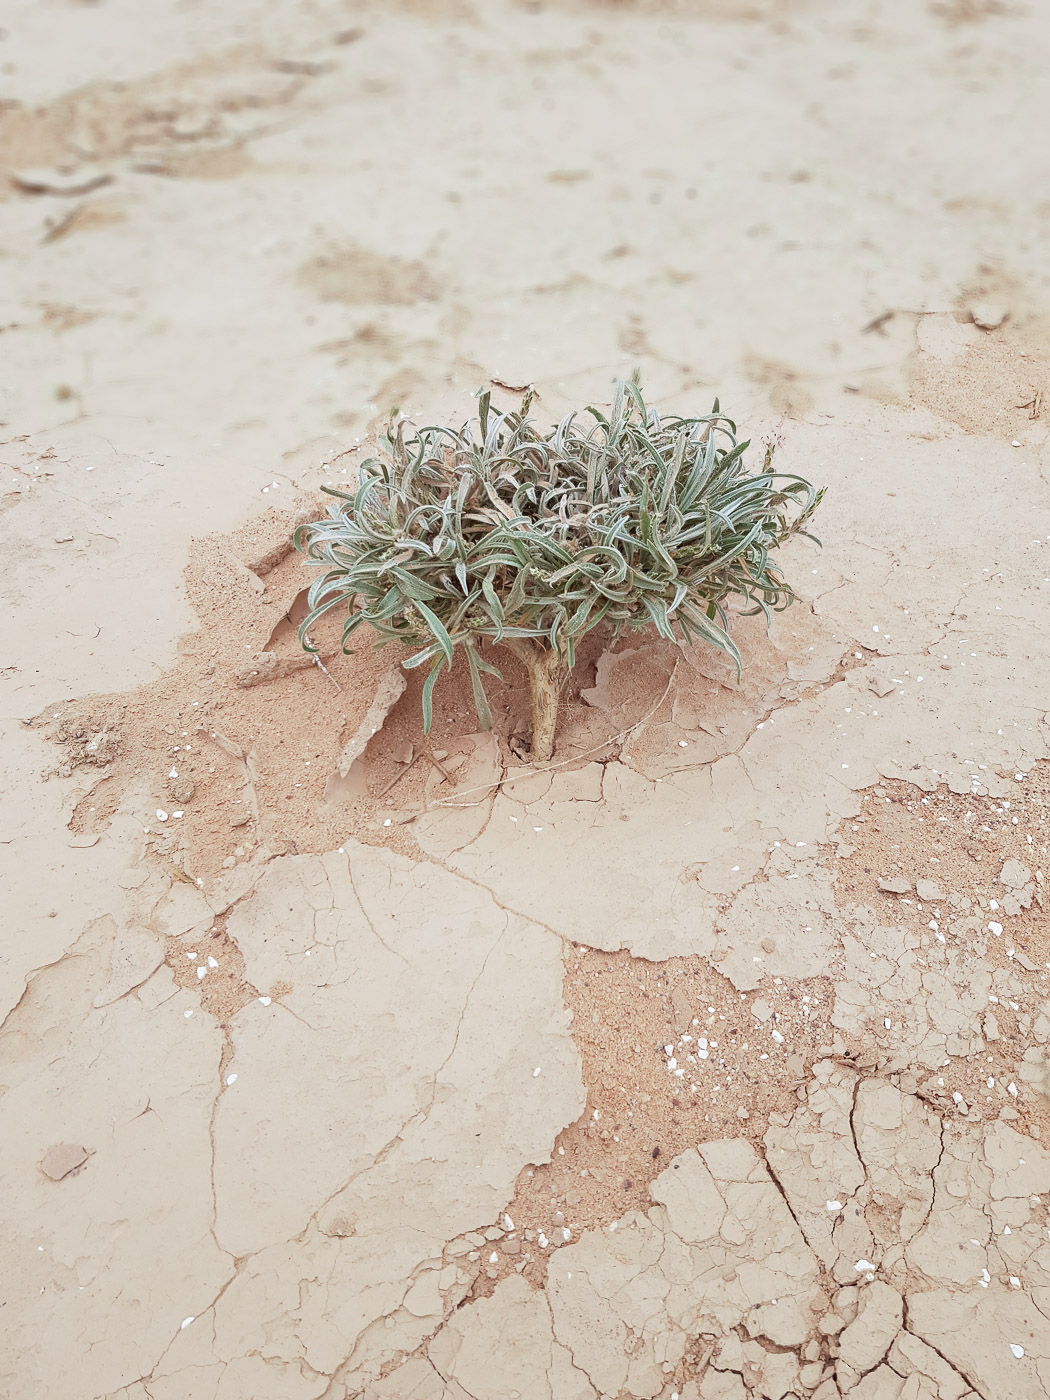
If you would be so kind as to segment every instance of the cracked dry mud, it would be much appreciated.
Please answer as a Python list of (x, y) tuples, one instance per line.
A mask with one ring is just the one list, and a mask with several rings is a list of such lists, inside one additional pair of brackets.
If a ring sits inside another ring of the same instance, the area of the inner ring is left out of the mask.
[[(0, 752), (0, 1177), (0, 1394), (77, 1400), (1036, 1400), (1050, 1392), (1050, 936), (1044, 892), (1050, 834), (1050, 511), (1045, 184), (1040, 157), (1050, 26), (1038, 7), (815, 0), (232, 1), (218, 9), (13, 2), (0, 41), (3, 284), (0, 293), (4, 745)], [(334, 627), (317, 629), (323, 670), (296, 651), (305, 575), (286, 543), (395, 405), (428, 422), (456, 417), (478, 383), (536, 384), (541, 412), (556, 418), (638, 363), (660, 405), (704, 408), (715, 393), (785, 466), (829, 485), (816, 548), (796, 542), (785, 563), (801, 600), (770, 627), (741, 619), (742, 681), (719, 658), (642, 639), (589, 638), (568, 687), (554, 765), (525, 764), (526, 685), (512, 658), (492, 692), (495, 732), (481, 736), (459, 673), (439, 688), (433, 745), (421, 741), (417, 674), (403, 690), (391, 651), (340, 655)]]

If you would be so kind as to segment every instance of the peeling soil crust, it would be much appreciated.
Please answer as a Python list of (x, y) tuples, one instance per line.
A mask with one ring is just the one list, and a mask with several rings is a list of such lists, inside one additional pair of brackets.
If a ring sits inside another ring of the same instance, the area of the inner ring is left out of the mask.
[[(582, 1058), (589, 1103), (580, 1120), (559, 1136), (551, 1164), (524, 1171), (508, 1212), (518, 1229), (499, 1244), (500, 1260), (487, 1264), (485, 1294), (528, 1254), (525, 1277), (544, 1277), (550, 1249), (596, 1225), (608, 1225), (631, 1209), (647, 1209), (650, 1185), (675, 1157), (697, 1141), (740, 1136), (760, 1145), (775, 1115), (791, 1114), (815, 1062), (829, 1058), (873, 1076), (894, 1069), (901, 1028), (872, 1017), (842, 1033), (835, 1019), (835, 975), (846, 959), (834, 958), (829, 978), (773, 981), (771, 992), (741, 994), (703, 959), (668, 959), (658, 964), (575, 945), (567, 952), (565, 992)], [(876, 911), (878, 920), (929, 942), (931, 922), (944, 928), (958, 961), (976, 959), (1008, 976), (1020, 1000), (988, 994), (984, 1043), (976, 1054), (957, 1055), (915, 1083), (919, 1095), (942, 1112), (978, 1122), (1004, 1116), (1035, 1139), (1050, 1142), (1050, 1101), (1042, 1095), (1018, 1097), (1018, 1065), (1023, 1086), (1041, 1078), (1041, 1058), (1025, 1062), (1035, 1019), (1046, 1012), (1050, 935), (1043, 894), (1050, 835), (1050, 765), (1040, 763), (1008, 799), (953, 794), (942, 788), (923, 794), (905, 783), (884, 782), (863, 796), (863, 814), (841, 825), (835, 865), (836, 901), (844, 911), (860, 904)], [(1019, 906), (1004, 931), (1002, 907), (1011, 889), (1001, 879), (1008, 861), (1018, 866)], [(893, 879), (909, 885), (900, 893), (880, 888)], [(542, 1231), (549, 1247), (533, 1245)], [(915, 892), (921, 880), (926, 902)]]
[(152, 851), (192, 880), (207, 884), (218, 872), (255, 856), (326, 851), (350, 837), (420, 858), (412, 827), (418, 817), (435, 809), (462, 814), (464, 837), (473, 836), (472, 816), (487, 809), (494, 789), (522, 790), (544, 772), (570, 772), (586, 763), (625, 759), (653, 781), (719, 759), (777, 706), (818, 689), (804, 678), (809, 652), (841, 649), (843, 658), (821, 685), (832, 684), (857, 664), (853, 652), (832, 641), (804, 601), (784, 619), (776, 646), (756, 618), (739, 618), (735, 633), (748, 667), (739, 683), (729, 661), (701, 646), (685, 653), (655, 637), (611, 640), (599, 632), (586, 637), (564, 695), (554, 764), (540, 770), (528, 764), (528, 689), (523, 666), (501, 647), (490, 650), (505, 679), (487, 682), (495, 724), (491, 739), (479, 733), (468, 678), (460, 666), (436, 690), (434, 727), (428, 743), (421, 726), (421, 676), (403, 672), (407, 685), (347, 778), (339, 776), (339, 757), (368, 712), (381, 681), (406, 653), (395, 645), (340, 651), (340, 617), (330, 614), (311, 630), (322, 664), (311, 664), (297, 639), (311, 573), (288, 544), (294, 524), (323, 510), (323, 498), (288, 512), (269, 512), (234, 534), (196, 542), (185, 582), (200, 625), (180, 641), (180, 663), (158, 681), (131, 695), (103, 696), (46, 706), (34, 721), (62, 749), (62, 760), (48, 770), (62, 777), (81, 769), (88, 785), (74, 808), (69, 829), (84, 838), (103, 833), (132, 787)]

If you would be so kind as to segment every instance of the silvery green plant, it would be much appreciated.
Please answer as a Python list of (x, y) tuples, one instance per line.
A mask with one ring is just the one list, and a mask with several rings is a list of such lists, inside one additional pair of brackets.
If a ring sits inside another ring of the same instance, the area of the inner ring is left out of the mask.
[(608, 413), (592, 406), (544, 431), (530, 417), (531, 389), (517, 411), (496, 412), (487, 391), (479, 394), (477, 418), (458, 429), (391, 423), (377, 455), (362, 463), (355, 491), (322, 488), (335, 499), (326, 517), (297, 529), (294, 544), (319, 573), (311, 584), (300, 639), (309, 651), (312, 623), (333, 608), (345, 609), (343, 648), (348, 652), (357, 629), (366, 623), (382, 642), (399, 641), (415, 649), (402, 665), (428, 668), (422, 695), (424, 730), (431, 730), (434, 684), (460, 651), (466, 660), (481, 727), (492, 725), (483, 676), (500, 674), (489, 658), (493, 646), (507, 647), (526, 667), (531, 692), (533, 761), (546, 762), (552, 755), (561, 688), (580, 640), (595, 627), (652, 629), (671, 642), (706, 642), (742, 664), (729, 632), (729, 602), (745, 615), (784, 609), (795, 597), (770, 556), (805, 527), (824, 494), (800, 476), (773, 472), (771, 448), (759, 473), (748, 475), (735, 424), (718, 410), (699, 417), (661, 416), (645, 403), (637, 379), (617, 382)]

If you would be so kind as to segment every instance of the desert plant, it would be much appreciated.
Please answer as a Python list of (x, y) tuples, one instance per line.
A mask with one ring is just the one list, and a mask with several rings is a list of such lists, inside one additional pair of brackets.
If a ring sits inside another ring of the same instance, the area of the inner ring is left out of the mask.
[(310, 650), (310, 626), (333, 607), (345, 606), (344, 651), (360, 624), (368, 623), (381, 639), (419, 645), (403, 666), (429, 666), (422, 697), (424, 729), (430, 732), (434, 683), (460, 647), (467, 662), (480, 724), (492, 724), (482, 673), (500, 674), (482, 654), (483, 643), (504, 644), (527, 668), (532, 704), (532, 758), (540, 762), (551, 758), (560, 688), (580, 638), (602, 623), (617, 629), (651, 627), (670, 641), (706, 640), (741, 664), (730, 634), (726, 602), (735, 597), (749, 614), (787, 607), (794, 595), (770, 560), (770, 552), (803, 529), (823, 494), (800, 476), (773, 473), (771, 449), (759, 474), (747, 475), (735, 424), (718, 411), (699, 417), (660, 416), (645, 403), (637, 380), (617, 381), (609, 413), (591, 407), (542, 432), (530, 418), (531, 390), (517, 411), (494, 412), (488, 392), (480, 393), (477, 423), (408, 431), (403, 420), (390, 424), (379, 455), (362, 462), (356, 491), (324, 490), (336, 498), (326, 518), (299, 527), (294, 544), (321, 572), (311, 585), (300, 640)]

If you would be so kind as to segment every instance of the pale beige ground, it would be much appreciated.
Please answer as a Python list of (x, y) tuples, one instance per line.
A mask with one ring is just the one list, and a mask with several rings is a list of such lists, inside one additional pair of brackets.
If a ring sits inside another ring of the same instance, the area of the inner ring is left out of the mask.
[[(376, 0), (8, 2), (0, 14), (0, 500), (3, 558), (0, 844), (0, 1394), (13, 1400), (786, 1400), (1036, 1400), (1050, 1392), (1050, 929), (1044, 899), (1050, 815), (1049, 159), (1050, 16), (1013, 0)], [(350, 480), (368, 431), (394, 406), (430, 422), (464, 414), (479, 383), (536, 384), (543, 415), (608, 397), (610, 378), (637, 365), (660, 403), (702, 412), (716, 393), (754, 439), (779, 439), (780, 461), (828, 485), (820, 550), (800, 543), (787, 561), (802, 600), (771, 629), (742, 623), (743, 684), (714, 656), (595, 638), (572, 678), (553, 770), (522, 769), (523, 681), (512, 662), (493, 693), (496, 733), (480, 736), (460, 676), (438, 691), (437, 767), (421, 749), (416, 677), (343, 782), (332, 776), (397, 657), (324, 653), (329, 672), (292, 666), (302, 570), (280, 547), (323, 483)]]

